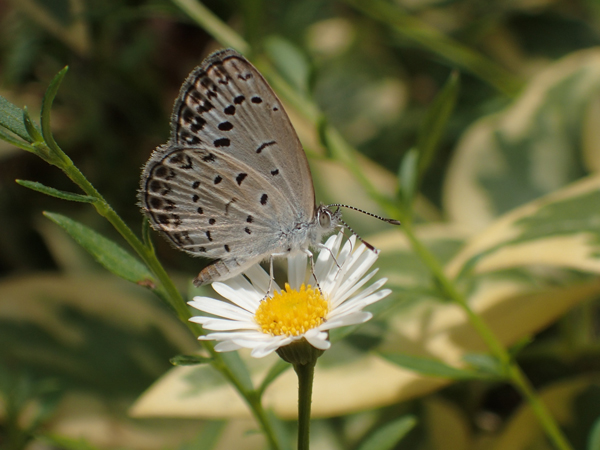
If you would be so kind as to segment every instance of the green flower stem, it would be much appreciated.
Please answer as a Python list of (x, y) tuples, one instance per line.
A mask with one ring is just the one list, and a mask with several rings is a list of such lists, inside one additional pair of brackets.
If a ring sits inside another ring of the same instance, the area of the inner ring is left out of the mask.
[(513, 360), (508, 352), (480, 316), (473, 311), (463, 295), (459, 293), (452, 282), (448, 279), (439, 263), (432, 253), (426, 248), (416, 236), (409, 221), (403, 221), (403, 229), (413, 248), (430, 270), (440, 285), (443, 292), (464, 310), (470, 322), (484, 341), (492, 353), (501, 363), (504, 368), (507, 377), (520, 392), (528, 403), (548, 437), (558, 450), (572, 450), (571, 446), (547, 409), (540, 399), (521, 369)]
[(299, 386), (298, 407), (298, 450), (309, 450), (309, 436), (311, 412), (312, 392), (315, 366), (317, 360), (316, 358), (305, 364), (293, 364), (293, 367), (298, 377)]
[[(183, 298), (158, 260), (152, 248), (144, 244), (123, 221), (111, 206), (73, 163), (71, 159), (55, 144), (48, 144), (38, 141), (34, 145), (46, 155), (51, 155), (49, 162), (57, 166), (77, 185), (89, 196), (96, 199), (93, 204), (99, 214), (107, 219), (136, 252), (159, 281), (166, 295), (160, 297), (167, 300), (181, 321), (186, 324), (195, 336), (202, 334), (202, 329), (196, 324), (189, 321), (191, 314)], [(261, 425), (272, 449), (276, 450), (280, 448), (275, 436), (274, 431), (258, 397), (255, 390), (249, 391), (233, 372), (213, 346), (205, 342), (205, 347), (211, 356), (213, 367), (221, 373), (236, 389), (251, 409), (257, 420)], [(160, 293), (160, 288), (156, 288), (157, 293)]]

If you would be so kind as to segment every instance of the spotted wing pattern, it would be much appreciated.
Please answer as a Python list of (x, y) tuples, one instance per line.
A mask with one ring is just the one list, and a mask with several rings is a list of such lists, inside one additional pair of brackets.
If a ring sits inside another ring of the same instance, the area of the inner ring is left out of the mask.
[(281, 103), (260, 73), (244, 58), (233, 50), (225, 50), (213, 54), (192, 72), (182, 87), (173, 110), (171, 137), (167, 144), (156, 149), (143, 170), (140, 198), (142, 206), (152, 225), (177, 247), (193, 255), (216, 259), (215, 263), (203, 270), (196, 281), (201, 284), (232, 276), (273, 253), (287, 250), (294, 229), (299, 224), (310, 224), (314, 219), (315, 203), (312, 179), (305, 154)]

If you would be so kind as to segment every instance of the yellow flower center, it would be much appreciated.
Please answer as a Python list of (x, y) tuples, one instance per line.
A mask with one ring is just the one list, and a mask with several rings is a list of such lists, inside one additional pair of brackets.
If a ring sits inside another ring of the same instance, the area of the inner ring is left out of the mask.
[(309, 284), (308, 288), (303, 284), (299, 291), (293, 290), (287, 282), (282, 292), (275, 292), (273, 296), (262, 301), (255, 314), (255, 319), (264, 333), (276, 336), (299, 336), (307, 331), (320, 325), (324, 320), (329, 310), (329, 306), (327, 301), (318, 290), (313, 289)]

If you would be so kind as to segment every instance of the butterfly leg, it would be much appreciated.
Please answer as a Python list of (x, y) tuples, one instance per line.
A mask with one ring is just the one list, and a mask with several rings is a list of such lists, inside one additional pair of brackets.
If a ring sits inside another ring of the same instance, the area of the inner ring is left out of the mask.
[(308, 249), (305, 249), (304, 252), (308, 257), (310, 261), (311, 269), (311, 276), (315, 281), (315, 283), (318, 289), (321, 293), (323, 292), (321, 288), (318, 280), (315, 273), (315, 269), (314, 256), (312, 252)]
[(329, 252), (332, 258), (338, 269), (338, 274), (341, 269), (341, 267), (338, 262), (336, 258), (331, 249), (323, 244), (318, 244), (317, 247), (321, 249), (323, 249)]

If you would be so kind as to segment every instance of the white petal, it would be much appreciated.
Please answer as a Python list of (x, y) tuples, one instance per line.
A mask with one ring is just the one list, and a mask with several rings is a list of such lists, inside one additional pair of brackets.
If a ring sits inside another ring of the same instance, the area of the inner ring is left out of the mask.
[[(346, 301), (345, 303), (356, 301), (361, 301), (369, 296), (379, 289), (388, 279), (383, 278), (374, 283), (367, 288), (351, 299)], [(376, 301), (370, 301), (368, 304), (374, 303)], [(384, 290), (387, 292), (388, 290)]]
[[(361, 244), (354, 251), (351, 255), (345, 256), (340, 251), (340, 257), (337, 264), (340, 264), (341, 268), (335, 267), (329, 275), (325, 284), (326, 286), (325, 291), (329, 293), (337, 292), (340, 286), (346, 279), (349, 273), (352, 275), (355, 267), (358, 261), (362, 261), (363, 258), (369, 258), (369, 256), (365, 254), (366, 247)], [(350, 249), (349, 242), (353, 242), (355, 240), (349, 240), (343, 248), (347, 253)], [(374, 262), (376, 260), (376, 256), (373, 261)]]
[(218, 352), (225, 352), (237, 350), (244, 348), (232, 341), (222, 341), (215, 345), (214, 349)]
[(321, 350), (326, 350), (330, 348), (331, 347), (331, 343), (330, 342), (327, 338), (327, 333), (322, 333), (322, 336), (321, 334), (316, 337), (310, 338), (306, 338), (307, 342), (314, 347)]
[(363, 323), (371, 319), (373, 315), (369, 312), (362, 311), (340, 317), (335, 320), (326, 322), (322, 324), (319, 328), (322, 330), (328, 330), (340, 327), (345, 326)]
[(334, 309), (335, 308), (343, 303), (359, 289), (365, 284), (377, 273), (378, 269), (376, 269), (361, 279), (353, 285), (349, 284), (348, 286), (339, 287), (341, 288), (333, 294), (336, 294), (330, 299), (330, 303)]
[(255, 340), (260, 335), (265, 335), (263, 333), (251, 330), (247, 331), (239, 331), (217, 332), (204, 335), (198, 337), (198, 340), (230, 340), (238, 342), (248, 341)]
[(334, 266), (337, 268), (333, 255), (337, 255), (343, 236), (342, 232), (332, 236), (321, 246), (321, 250), (315, 263), (314, 271), (314, 275), (319, 282), (326, 280), (328, 275)]
[(305, 281), (306, 277), (307, 261), (307, 254), (303, 253), (299, 253), (292, 255), (287, 258), (288, 264), (288, 282), (291, 288), (297, 291), (299, 290), (301, 286)]
[(248, 278), (255, 288), (260, 293), (260, 297), (259, 301), (265, 298), (270, 285), (272, 292), (279, 289), (279, 287), (275, 281), (271, 279), (270, 274), (264, 270), (260, 264), (255, 264), (248, 269), (244, 273)]
[(242, 330), (252, 330), (261, 331), (255, 321), (250, 322), (226, 320), (222, 319), (218, 319), (207, 317), (194, 317), (188, 320), (193, 322), (202, 324), (205, 330), (223, 331)]
[(315, 328), (310, 330), (304, 334), (304, 338), (306, 339), (309, 344), (316, 348), (323, 350), (327, 350), (331, 345), (328, 339), (328, 333)]
[(242, 276), (238, 276), (227, 282), (216, 282), (212, 284), (212, 288), (220, 295), (250, 312), (254, 312), (263, 296), (249, 283)]
[(249, 320), (254, 316), (253, 313), (247, 311), (238, 306), (223, 301), (205, 297), (195, 297), (193, 301), (188, 302), (189, 305), (201, 311), (218, 316), (234, 320)]
[(372, 294), (364, 299), (365, 302), (369, 305), (374, 303), (386, 297), (392, 293), (393, 292), (389, 289), (385, 289)]
[(342, 293), (346, 291), (357, 281), (363, 276), (377, 259), (377, 255), (365, 248), (362, 244), (361, 247), (354, 252), (342, 269), (336, 278), (335, 291)]

